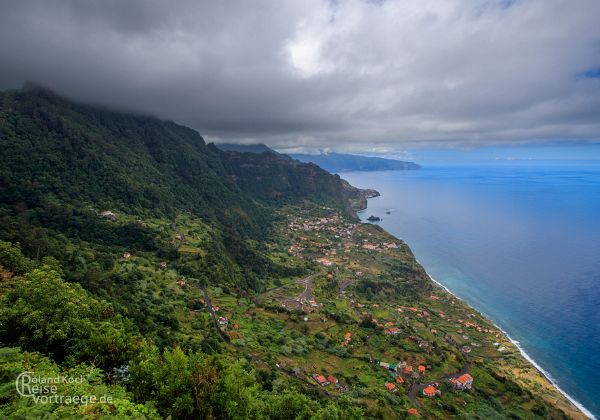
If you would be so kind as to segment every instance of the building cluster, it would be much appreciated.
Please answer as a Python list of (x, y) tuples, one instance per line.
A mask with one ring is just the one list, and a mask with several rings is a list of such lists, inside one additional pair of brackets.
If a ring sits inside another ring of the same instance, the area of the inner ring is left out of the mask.
[[(469, 373), (465, 373), (458, 376), (450, 378), (449, 381), (455, 389), (460, 390), (471, 390), (473, 383), (473, 378)], [(432, 383), (423, 388), (422, 393), (425, 397), (433, 397), (441, 395), (441, 392), (438, 388), (438, 383)]]
[(336, 385), (334, 386), (339, 387), (339, 380), (335, 377), (331, 375), (326, 376), (319, 374), (314, 374), (312, 377), (317, 383), (318, 384), (323, 387), (327, 386), (331, 384)]
[(352, 223), (348, 223), (338, 214), (333, 214), (332, 216), (309, 219), (301, 220), (303, 219), (295, 219), (289, 222), (287, 226), (288, 230), (292, 232), (296, 232), (300, 231), (307, 232), (325, 232), (334, 233), (337, 238), (349, 238), (353, 236), (357, 226), (357, 224)]
[(371, 243), (366, 239), (363, 240), (362, 248), (368, 250), (372, 250), (381, 252), (386, 250), (399, 248), (399, 245), (395, 243), (390, 243), (384, 242), (380, 244), (377, 244)]
[(424, 365), (420, 364), (415, 368), (410, 364), (404, 361), (400, 362), (396, 364), (383, 361), (379, 361), (378, 366), (384, 369), (393, 378), (397, 384), (404, 384), (405, 378), (409, 377), (410, 378), (417, 379), (424, 376), (428, 368)]
[(329, 217), (325, 217), (309, 219), (294, 219), (288, 223), (287, 228), (289, 232), (295, 232), (316, 233), (316, 237), (319, 238), (321, 232), (333, 233), (335, 239), (341, 241), (335, 245), (331, 240), (327, 239), (323, 241), (310, 239), (302, 235), (287, 250), (290, 255), (298, 256), (308, 247), (318, 248), (324, 256), (333, 256), (337, 255), (337, 250), (333, 248), (345, 246), (341, 242), (342, 239), (353, 238), (357, 225), (350, 223), (346, 223), (340, 215), (336, 214)]
[[(374, 234), (357, 229), (358, 225), (349, 223), (337, 213), (327, 217), (292, 219), (287, 225), (288, 231), (293, 234), (294, 241), (287, 250), (289, 254), (299, 256), (308, 251), (316, 263), (328, 268), (328, 278), (333, 278), (333, 271), (339, 271), (348, 261), (348, 269), (357, 277), (362, 275), (361, 267), (350, 263), (349, 252), (358, 251), (365, 255), (365, 251), (383, 252), (400, 248), (403, 244), (399, 241), (379, 241)], [(341, 294), (348, 300), (355, 311), (364, 319), (370, 319), (374, 325), (381, 327), (383, 334), (390, 337), (402, 334), (407, 330), (401, 322), (409, 323), (411, 319), (421, 325), (425, 322), (425, 328), (436, 336), (439, 330), (428, 324), (433, 317), (442, 319), (451, 324), (458, 324), (462, 335), (462, 328), (474, 330), (481, 333), (494, 332), (476, 322), (475, 315), (470, 313), (465, 319), (453, 319), (437, 309), (414, 306), (393, 306), (383, 303), (361, 303), (351, 293), (347, 294), (342, 289)], [(431, 368), (422, 360), (394, 363), (383, 361), (377, 361), (377, 366), (386, 371), (388, 378), (383, 384), (389, 392), (396, 393), (408, 381), (414, 386), (418, 386), (418, 392), (424, 397), (431, 398), (442, 395), (438, 383), (418, 384)], [(473, 379), (467, 372), (447, 379), (456, 390), (470, 390), (473, 385)], [(330, 375), (314, 373), (309, 375), (321, 388), (333, 384), (339, 388), (338, 380)], [(428, 350), (433, 346), (427, 341), (417, 336), (407, 335), (405, 339), (424, 350)], [(347, 330), (341, 340), (341, 346), (348, 348), (353, 342), (353, 334)], [(432, 293), (429, 297), (432, 302), (449, 299)], [(377, 319), (386, 317), (380, 306), (390, 311), (392, 319)], [(464, 353), (470, 352), (472, 347), (455, 344)], [(418, 416), (418, 411), (414, 410), (407, 413)], [(455, 299), (449, 298), (452, 305), (457, 303)]]

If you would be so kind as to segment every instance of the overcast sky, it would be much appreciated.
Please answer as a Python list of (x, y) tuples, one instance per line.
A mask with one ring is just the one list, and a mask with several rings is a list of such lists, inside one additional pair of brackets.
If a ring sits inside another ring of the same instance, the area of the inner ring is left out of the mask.
[(342, 1), (300, 0), (296, 1), (228, 0), (204, 1), (108, 0), (0, 1), (0, 89), (20, 87), (24, 81), (33, 81), (73, 98), (151, 114), (196, 128), (208, 141), (263, 142), (283, 150), (328, 148), (339, 151), (395, 153), (415, 147), (471, 147), (545, 141), (580, 142), (600, 141), (600, 0), (432, 0)]

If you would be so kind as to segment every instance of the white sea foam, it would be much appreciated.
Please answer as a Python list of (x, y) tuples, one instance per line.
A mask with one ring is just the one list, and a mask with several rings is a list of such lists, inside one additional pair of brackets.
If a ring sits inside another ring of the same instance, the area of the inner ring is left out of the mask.
[[(519, 350), (522, 356), (528, 361), (548, 380), (549, 380), (556, 389), (585, 415), (591, 419), (596, 419), (596, 417), (580, 403), (562, 389), (560, 387), (550, 373), (545, 370), (521, 347), (520, 342), (511, 338), (509, 334), (497, 325), (492, 322), (494, 326), (500, 330)], [(447, 287), (434, 278), (427, 272), (428, 277), (436, 284), (458, 300), (465, 301), (456, 295)], [(483, 315), (489, 320), (489, 318), (484, 313)]]
[[(593, 420), (597, 419), (594, 415), (579, 402), (562, 389), (560, 387), (552, 376), (545, 370), (529, 355), (526, 352), (521, 346), (519, 341), (515, 340), (505, 331), (488, 318), (485, 314), (481, 314), (487, 319), (507, 337), (518, 349), (523, 357), (528, 361), (548, 380), (549, 380), (556, 389), (586, 416)], [(433, 282), (455, 298), (464, 301), (463, 299), (459, 297), (443, 284), (438, 281), (426, 272), (426, 273), (431, 280)], [(360, 213), (364, 212), (368, 209), (364, 208)], [(424, 269), (424, 266), (415, 258)]]

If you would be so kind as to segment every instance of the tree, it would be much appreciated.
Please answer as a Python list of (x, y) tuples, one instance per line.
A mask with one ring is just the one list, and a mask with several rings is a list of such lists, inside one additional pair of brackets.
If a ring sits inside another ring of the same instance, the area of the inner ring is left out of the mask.
[(162, 363), (155, 367), (154, 380), (157, 401), (163, 413), (178, 418), (191, 416), (194, 410), (194, 400), (192, 396), (191, 372), (188, 357), (178, 346), (172, 350), (166, 349), (163, 354)]
[(216, 357), (202, 357), (198, 354), (190, 355), (192, 372), (191, 381), (197, 416), (204, 419), (214, 418), (212, 414), (213, 410), (210, 401), (211, 397), (214, 392), (215, 387), (219, 379), (218, 367), (220, 367), (219, 359)]
[[(101, 369), (85, 364), (79, 365), (71, 369), (63, 369), (46, 357), (36, 353), (23, 352), (17, 348), (2, 347), (0, 351), (0, 406), (0, 418), (103, 418), (109, 416), (119, 418), (131, 418), (152, 420), (160, 418), (154, 408), (147, 405), (134, 403), (123, 387), (116, 385), (108, 385), (102, 380), (103, 376)], [(53, 395), (86, 398), (93, 396), (101, 397), (105, 396), (110, 397), (110, 401), (94, 404), (45, 404), (35, 403), (32, 398), (24, 398), (19, 395), (15, 387), (15, 378), (23, 372), (35, 372), (35, 375), (44, 378), (55, 378), (61, 376), (73, 378), (84, 378), (84, 380), (57, 384), (57, 390)]]
[(247, 419), (264, 418), (266, 409), (265, 401), (262, 398), (260, 387), (256, 382), (256, 378), (253, 370), (251, 370), (245, 361), (235, 361), (226, 367), (216, 387), (216, 391), (213, 396), (213, 404), (217, 409), (217, 417), (232, 419)]
[(134, 351), (134, 346), (129, 343), (130, 335), (124, 328), (121, 318), (114, 315), (112, 304), (92, 298), (79, 284), (64, 282), (56, 271), (47, 265), (29, 272), (24, 278), (15, 281), (15, 287), (0, 298), (0, 340), (6, 343), (20, 346), (25, 350), (41, 352), (52, 355), (58, 361), (67, 361), (72, 364), (84, 361), (95, 361), (98, 365), (107, 370), (120, 365), (126, 360), (128, 350)]
[(16, 275), (22, 275), (33, 269), (34, 265), (31, 260), (23, 255), (19, 245), (14, 245), (9, 242), (0, 241), (0, 266)]

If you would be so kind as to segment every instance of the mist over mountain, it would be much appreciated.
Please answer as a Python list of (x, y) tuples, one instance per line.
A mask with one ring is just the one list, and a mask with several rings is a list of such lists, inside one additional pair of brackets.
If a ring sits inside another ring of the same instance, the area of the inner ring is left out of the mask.
[[(48, 90), (33, 86), (0, 93), (0, 341), (1, 386), (6, 390), (0, 406), (0, 418), (40, 417), (75, 418), (290, 418), (325, 419), (402, 418), (417, 412), (445, 419), (454, 413), (525, 418), (533, 411), (550, 418), (581, 418), (580, 413), (541, 377), (489, 321), (433, 283), (406, 244), (375, 225), (360, 222), (356, 215), (378, 191), (357, 188), (319, 166), (276, 153), (265, 146), (217, 148), (194, 130), (169, 121), (74, 102)], [(33, 372), (46, 378), (79, 373), (88, 379), (80, 384), (56, 387), (55, 395), (111, 395), (112, 402), (92, 404), (31, 404), (16, 391), (15, 380), (22, 372)], [(415, 168), (416, 164), (360, 156), (329, 154), (335, 166), (319, 162), (330, 171)], [(471, 337), (456, 335), (456, 319), (463, 321)], [(509, 358), (498, 357), (499, 344)], [(437, 400), (424, 400), (427, 391)]]
[(346, 172), (351, 171), (370, 171), (393, 170), (411, 170), (421, 168), (416, 163), (384, 158), (349, 154), (331, 153), (323, 153), (319, 154), (290, 154), (293, 158), (303, 162), (311, 162), (332, 173)]
[(226, 151), (245, 153), (256, 153), (258, 154), (263, 153), (267, 153), (280, 154), (271, 148), (264, 144), (251, 144), (247, 145), (243, 144), (225, 143), (216, 143), (215, 146), (221, 150)]
[[(106, 210), (128, 214), (135, 218), (174, 218), (183, 213), (200, 217), (220, 231), (216, 239), (228, 254), (224, 261), (232, 260), (251, 270), (257, 270), (239, 259), (242, 254), (253, 253), (240, 241), (244, 238), (261, 238), (274, 220), (273, 207), (310, 200), (353, 212), (353, 206), (360, 201), (360, 192), (346, 182), (314, 165), (302, 163), (273, 154), (226, 153), (206, 142), (196, 131), (168, 121), (113, 111), (70, 101), (46, 89), (30, 85), (24, 89), (0, 93), (0, 131), (3, 153), (3, 163), (0, 169), (0, 201), (3, 211), (0, 215), (0, 239), (21, 243), (25, 252), (48, 254), (61, 260), (68, 256), (63, 246), (75, 238), (105, 245), (157, 249), (162, 245), (143, 237), (154, 237), (156, 233), (133, 221), (126, 226), (111, 225), (97, 217), (98, 212)], [(35, 245), (26, 240), (36, 236)]]

